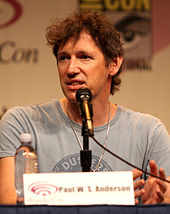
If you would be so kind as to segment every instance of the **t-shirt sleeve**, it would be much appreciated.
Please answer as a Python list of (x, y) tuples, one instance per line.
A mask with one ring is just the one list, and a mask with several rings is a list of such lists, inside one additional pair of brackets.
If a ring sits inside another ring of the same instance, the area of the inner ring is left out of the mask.
[(150, 160), (155, 160), (158, 167), (160, 168), (160, 167), (164, 168), (165, 172), (166, 172), (166, 176), (170, 176), (170, 141), (170, 137), (163, 123), (159, 122), (152, 130), (150, 138), (150, 148), (149, 152)]
[(20, 144), (19, 139), (21, 134), (28, 131), (24, 121), (24, 116), (23, 118), (22, 112), (19, 107), (14, 107), (16, 108), (12, 108), (6, 112), (6, 113), (0, 121), (0, 157), (14, 156), (16, 151)]

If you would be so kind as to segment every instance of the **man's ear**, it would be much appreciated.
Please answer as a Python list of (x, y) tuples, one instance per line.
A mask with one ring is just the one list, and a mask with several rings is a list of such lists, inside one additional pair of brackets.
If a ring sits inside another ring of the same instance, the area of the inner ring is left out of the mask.
[(119, 70), (122, 64), (123, 60), (123, 56), (118, 56), (120, 57), (115, 58), (111, 64), (110, 65), (110, 76), (112, 76), (116, 75), (116, 74)]

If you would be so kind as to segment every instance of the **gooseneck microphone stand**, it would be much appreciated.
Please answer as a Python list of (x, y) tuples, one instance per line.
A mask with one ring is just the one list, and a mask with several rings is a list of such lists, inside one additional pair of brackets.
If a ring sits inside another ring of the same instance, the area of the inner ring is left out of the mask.
[(90, 172), (92, 157), (92, 152), (93, 151), (89, 150), (89, 135), (87, 126), (86, 121), (83, 120), (82, 123), (82, 128), (83, 144), (83, 150), (80, 151), (80, 158), (81, 162), (82, 172)]
[(80, 88), (82, 89), (78, 89), (76, 95), (77, 100), (80, 104), (80, 108), (82, 120), (82, 133), (81, 133), (83, 137), (83, 148), (80, 152), (80, 158), (82, 170), (82, 172), (90, 172), (92, 159), (92, 152), (93, 151), (89, 150), (89, 135), (91, 138), (94, 134), (93, 135), (92, 118), (93, 114), (92, 105), (90, 102), (92, 98), (92, 94), (90, 90), (87, 88)]

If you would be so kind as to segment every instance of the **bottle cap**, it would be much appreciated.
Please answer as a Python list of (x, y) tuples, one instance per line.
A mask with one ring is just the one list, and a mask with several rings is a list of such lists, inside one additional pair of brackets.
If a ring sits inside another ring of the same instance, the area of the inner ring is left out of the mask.
[(24, 133), (20, 135), (20, 142), (25, 143), (30, 143), (32, 140), (31, 134), (27, 133)]

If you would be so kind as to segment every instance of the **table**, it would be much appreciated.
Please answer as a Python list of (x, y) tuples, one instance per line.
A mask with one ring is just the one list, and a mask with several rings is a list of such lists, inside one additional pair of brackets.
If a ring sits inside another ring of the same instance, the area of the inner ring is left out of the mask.
[(17, 206), (11, 205), (0, 205), (0, 214), (170, 214), (170, 205), (166, 204), (162, 204), (158, 205), (139, 205), (133, 206), (107, 205), (87, 206), (33, 206), (15, 205)]

